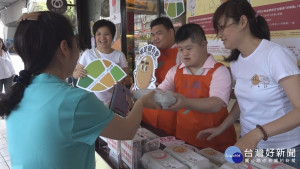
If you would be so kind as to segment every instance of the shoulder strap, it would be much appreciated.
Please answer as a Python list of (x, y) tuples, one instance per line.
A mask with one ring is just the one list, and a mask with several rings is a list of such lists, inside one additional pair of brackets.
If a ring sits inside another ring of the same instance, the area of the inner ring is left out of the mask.
[(214, 68), (210, 69), (207, 74), (211, 74), (217, 69), (221, 66), (223, 66), (223, 64), (219, 62), (217, 62), (216, 64), (215, 62)]
[(101, 58), (101, 56), (95, 47), (94, 50), (95, 54), (99, 57), (97, 58)]
[(177, 69), (176, 74), (178, 72), (183, 73), (183, 68), (180, 69), (180, 65), (182, 64), (178, 64), (177, 67)]

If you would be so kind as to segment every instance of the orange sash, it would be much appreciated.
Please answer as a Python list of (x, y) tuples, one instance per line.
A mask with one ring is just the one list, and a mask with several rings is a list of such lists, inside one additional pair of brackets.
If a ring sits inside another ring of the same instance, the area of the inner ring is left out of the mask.
[[(224, 152), (229, 146), (233, 145), (236, 141), (236, 134), (233, 126), (231, 126), (220, 135), (216, 137), (209, 141), (196, 139), (197, 133), (201, 130), (217, 126), (221, 124), (228, 114), (227, 108), (223, 107), (219, 112), (215, 113), (203, 113), (185, 109), (186, 108), (180, 109), (177, 113), (177, 118), (176, 137), (185, 141), (189, 144), (193, 145), (200, 149), (210, 147), (219, 151)], [(188, 98), (205, 98), (209, 97), (209, 93), (210, 85), (212, 79), (212, 75), (215, 70), (223, 64), (217, 62), (214, 67), (215, 68), (210, 69), (208, 73), (204, 76), (200, 75), (193, 75), (183, 74), (183, 69), (179, 69), (179, 65), (174, 79), (175, 85), (175, 91), (183, 95)]]

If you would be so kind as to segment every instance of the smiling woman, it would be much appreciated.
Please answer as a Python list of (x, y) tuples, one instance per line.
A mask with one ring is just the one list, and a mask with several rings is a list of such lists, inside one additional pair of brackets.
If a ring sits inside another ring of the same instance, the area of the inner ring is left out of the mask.
[[(280, 149), (287, 153), (291, 149), (296, 152), (295, 156), (300, 157), (300, 134), (300, 126), (300, 72), (297, 63), (297, 58), (291, 50), (280, 45), (270, 41), (270, 32), (268, 24), (263, 16), (258, 14), (247, 0), (228, 0), (218, 7), (213, 16), (213, 24), (218, 36), (223, 42), (226, 48), (232, 50), (231, 54), (227, 59), (230, 63), (231, 70), (233, 79), (236, 81), (235, 88), (235, 93), (237, 100), (228, 116), (214, 133), (219, 133), (221, 128), (226, 128), (240, 118), (241, 130), (241, 137), (235, 145), (243, 151), (250, 150), (254, 152), (256, 147), (265, 153), (270, 149)], [(292, 161), (287, 154), (283, 154), (271, 157), (279, 161), (281, 161), (296, 168), (300, 168), (300, 158), (297, 158)], [(208, 131), (213, 129), (207, 129)]]
[[(90, 63), (99, 58), (106, 59), (118, 65), (123, 69), (126, 74), (128, 74), (128, 64), (125, 56), (122, 52), (115, 50), (111, 47), (116, 31), (116, 28), (114, 24), (110, 21), (102, 19), (94, 23), (93, 28), (93, 33), (95, 36), (96, 49), (89, 49), (83, 52), (82, 56), (79, 58), (78, 63), (73, 73), (73, 77), (76, 79), (84, 77), (86, 77), (86, 72), (83, 68)], [(107, 106), (112, 96), (113, 90), (114, 89), (112, 89), (102, 92), (95, 92), (95, 94), (98, 98), (98, 99), (102, 101), (103, 101)]]

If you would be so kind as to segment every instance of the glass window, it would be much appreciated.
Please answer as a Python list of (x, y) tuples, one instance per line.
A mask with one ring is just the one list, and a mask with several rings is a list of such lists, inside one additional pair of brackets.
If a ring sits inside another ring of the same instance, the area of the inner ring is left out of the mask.
[[(74, 30), (74, 34), (77, 34), (78, 32), (78, 25), (77, 20), (76, 9), (74, 3), (75, 3), (74, 0), (67, 0), (67, 10), (62, 14), (64, 15), (68, 18), (73, 26)], [(29, 0), (27, 6), (28, 12), (48, 11), (50, 10), (47, 7), (47, 0)]]
[(138, 58), (139, 52), (138, 53), (139, 48), (146, 44), (151, 43), (151, 32), (150, 25), (151, 21), (157, 18), (157, 0), (126, 0), (127, 22), (127, 58), (129, 66), (129, 70), (131, 79), (131, 82), (133, 82), (133, 75), (132, 75), (135, 65), (135, 58)]
[[(151, 30), (150, 25), (151, 21), (158, 17), (158, 11), (159, 5), (162, 10), (161, 16), (167, 16), (164, 9), (164, 0), (160, 0), (160, 4), (157, 5), (157, 0), (126, 0), (127, 22), (127, 48), (128, 52), (127, 53), (127, 57), (129, 65), (130, 76), (132, 77), (132, 73), (135, 67), (135, 62), (136, 62), (135, 58), (138, 58), (139, 50), (143, 45), (151, 43)], [(176, 31), (182, 24), (186, 23), (186, 17), (185, 12), (186, 1), (184, 0), (184, 5), (182, 5), (182, 15), (176, 18), (171, 19), (174, 25)]]

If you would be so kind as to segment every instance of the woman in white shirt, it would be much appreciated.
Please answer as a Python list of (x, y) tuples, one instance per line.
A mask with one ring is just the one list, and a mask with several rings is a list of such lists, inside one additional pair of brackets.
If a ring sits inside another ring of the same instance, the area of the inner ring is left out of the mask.
[[(95, 37), (96, 48), (89, 49), (83, 52), (82, 56), (79, 58), (78, 63), (73, 73), (73, 77), (76, 79), (87, 76), (86, 75), (86, 70), (85, 72), (84, 67), (93, 61), (99, 58), (102, 58), (107, 59), (117, 64), (118, 65), (128, 74), (128, 64), (125, 56), (122, 52), (115, 50), (111, 47), (116, 32), (116, 28), (114, 24), (110, 21), (102, 19), (94, 23), (93, 28), (93, 33)], [(110, 89), (110, 90), (102, 92), (94, 92), (98, 99), (104, 102), (106, 106), (109, 102), (112, 96), (113, 89)]]
[[(215, 137), (239, 118), (241, 126), (241, 137), (235, 145), (244, 152), (250, 150), (254, 152), (263, 152), (267, 156), (268, 151), (278, 150), (284, 153), (268, 156), (290, 165), (296, 168), (300, 168), (300, 72), (297, 63), (297, 59), (293, 52), (287, 48), (270, 41), (270, 32), (266, 21), (263, 16), (256, 13), (249, 2), (245, 0), (228, 0), (217, 8), (213, 17), (213, 23), (218, 37), (223, 41), (225, 48), (232, 50), (231, 55), (225, 60), (230, 61), (232, 76), (236, 82), (234, 90), (237, 100), (229, 115), (219, 127), (212, 129), (208, 129), (200, 132), (198, 136), (211, 134), (208, 139)], [(295, 152), (295, 156), (290, 154), (291, 151)]]
[(12, 62), (10, 58), (9, 54), (3, 41), (4, 40), (0, 38), (0, 94), (2, 91), (4, 85), (5, 91), (6, 92), (7, 92), (12, 84), (13, 76), (15, 73), (15, 71), (13, 67)]

